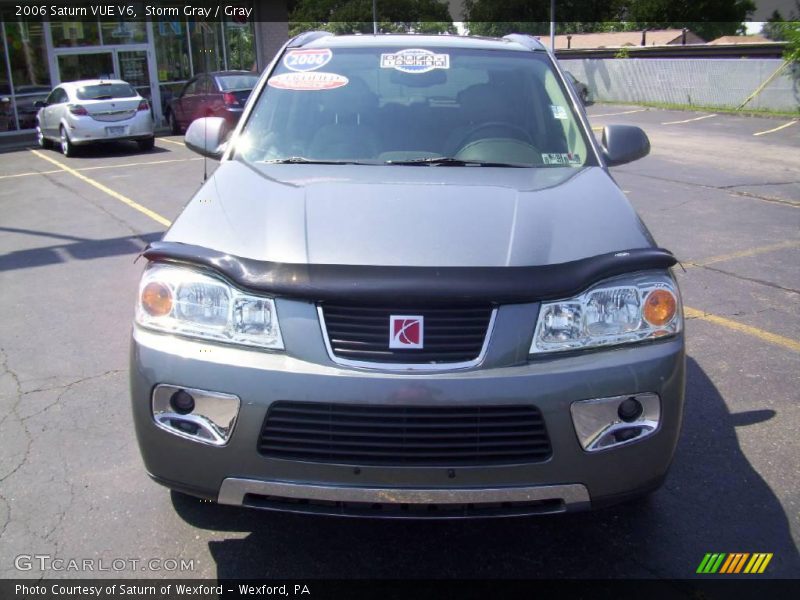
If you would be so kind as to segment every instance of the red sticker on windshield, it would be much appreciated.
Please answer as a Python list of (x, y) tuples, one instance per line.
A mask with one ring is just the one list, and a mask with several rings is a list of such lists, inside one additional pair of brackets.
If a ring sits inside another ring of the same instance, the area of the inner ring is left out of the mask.
[(347, 85), (350, 80), (346, 77), (335, 73), (319, 72), (313, 71), (311, 72), (298, 72), (284, 73), (273, 77), (268, 80), (268, 85), (275, 88), (282, 89), (300, 91), (309, 91), (328, 90), (338, 88)]

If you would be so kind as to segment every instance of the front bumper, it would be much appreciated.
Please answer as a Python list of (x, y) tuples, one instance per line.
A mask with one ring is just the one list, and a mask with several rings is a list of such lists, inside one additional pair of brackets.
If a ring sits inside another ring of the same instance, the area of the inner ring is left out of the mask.
[[(343, 368), (332, 362), (327, 353), (313, 303), (277, 300), (287, 353), (270, 353), (211, 344), (159, 334), (134, 327), (131, 358), (131, 386), (134, 421), (145, 466), (153, 478), (169, 487), (224, 503), (282, 510), (363, 516), (457, 516), (508, 515), (559, 512), (597, 506), (657, 487), (670, 465), (680, 430), (684, 389), (684, 342), (682, 336), (629, 347), (527, 361), (527, 351), (538, 311), (536, 304), (502, 306), (499, 310), (487, 354), (481, 366), (470, 370), (413, 374)], [(257, 442), (269, 405), (278, 400), (363, 404), (508, 405), (534, 403), (543, 414), (552, 446), (552, 456), (543, 462), (489, 466), (384, 466), (332, 464), (268, 458), (257, 453)], [(241, 408), (230, 441), (221, 448), (186, 440), (157, 427), (150, 410), (153, 387), (162, 383), (233, 394), (241, 398)], [(662, 403), (659, 430), (645, 439), (617, 448), (587, 454), (580, 446), (569, 410), (574, 401), (641, 392), (657, 392)]]

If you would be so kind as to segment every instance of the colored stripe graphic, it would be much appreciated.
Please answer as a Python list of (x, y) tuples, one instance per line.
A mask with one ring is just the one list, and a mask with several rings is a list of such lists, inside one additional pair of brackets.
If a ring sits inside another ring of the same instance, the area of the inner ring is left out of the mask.
[(741, 573), (750, 574), (762, 574), (773, 557), (773, 553), (706, 553), (703, 558), (696, 571), (699, 574), (737, 574)]
[(772, 557), (773, 557), (773, 553), (755, 553), (745, 569), (743, 573), (759, 574), (764, 572)]
[(707, 553), (697, 570), (696, 573), (712, 574), (716, 573), (726, 556), (726, 553)]

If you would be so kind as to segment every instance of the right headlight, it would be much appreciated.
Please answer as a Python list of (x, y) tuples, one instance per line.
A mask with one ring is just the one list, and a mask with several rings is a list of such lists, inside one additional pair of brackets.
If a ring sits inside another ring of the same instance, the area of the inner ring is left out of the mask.
[(680, 296), (674, 280), (666, 273), (647, 273), (614, 278), (598, 283), (579, 296), (559, 301), (542, 303), (529, 354), (538, 354), (628, 343), (675, 334), (682, 329), (682, 320)]
[(138, 324), (144, 327), (168, 333), (218, 342), (278, 350), (284, 350), (274, 299), (246, 293), (210, 273), (184, 266), (154, 263), (147, 267), (141, 279), (135, 319)]

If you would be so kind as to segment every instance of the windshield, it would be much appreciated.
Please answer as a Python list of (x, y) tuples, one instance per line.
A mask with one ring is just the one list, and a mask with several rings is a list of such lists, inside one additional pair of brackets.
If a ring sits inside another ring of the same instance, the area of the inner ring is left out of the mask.
[(76, 94), (78, 99), (83, 100), (93, 100), (106, 99), (127, 98), (136, 97), (138, 94), (128, 83), (105, 83), (101, 84), (83, 86), (78, 88)]
[(251, 90), (256, 86), (258, 79), (256, 75), (231, 75), (219, 76), (216, 78), (222, 91), (243, 90)]
[(244, 160), (307, 163), (315, 161), (430, 166), (564, 166), (578, 168), (592, 161), (581, 125), (545, 53), (454, 48), (367, 48), (288, 49), (271, 75), (236, 143), (236, 156)]

